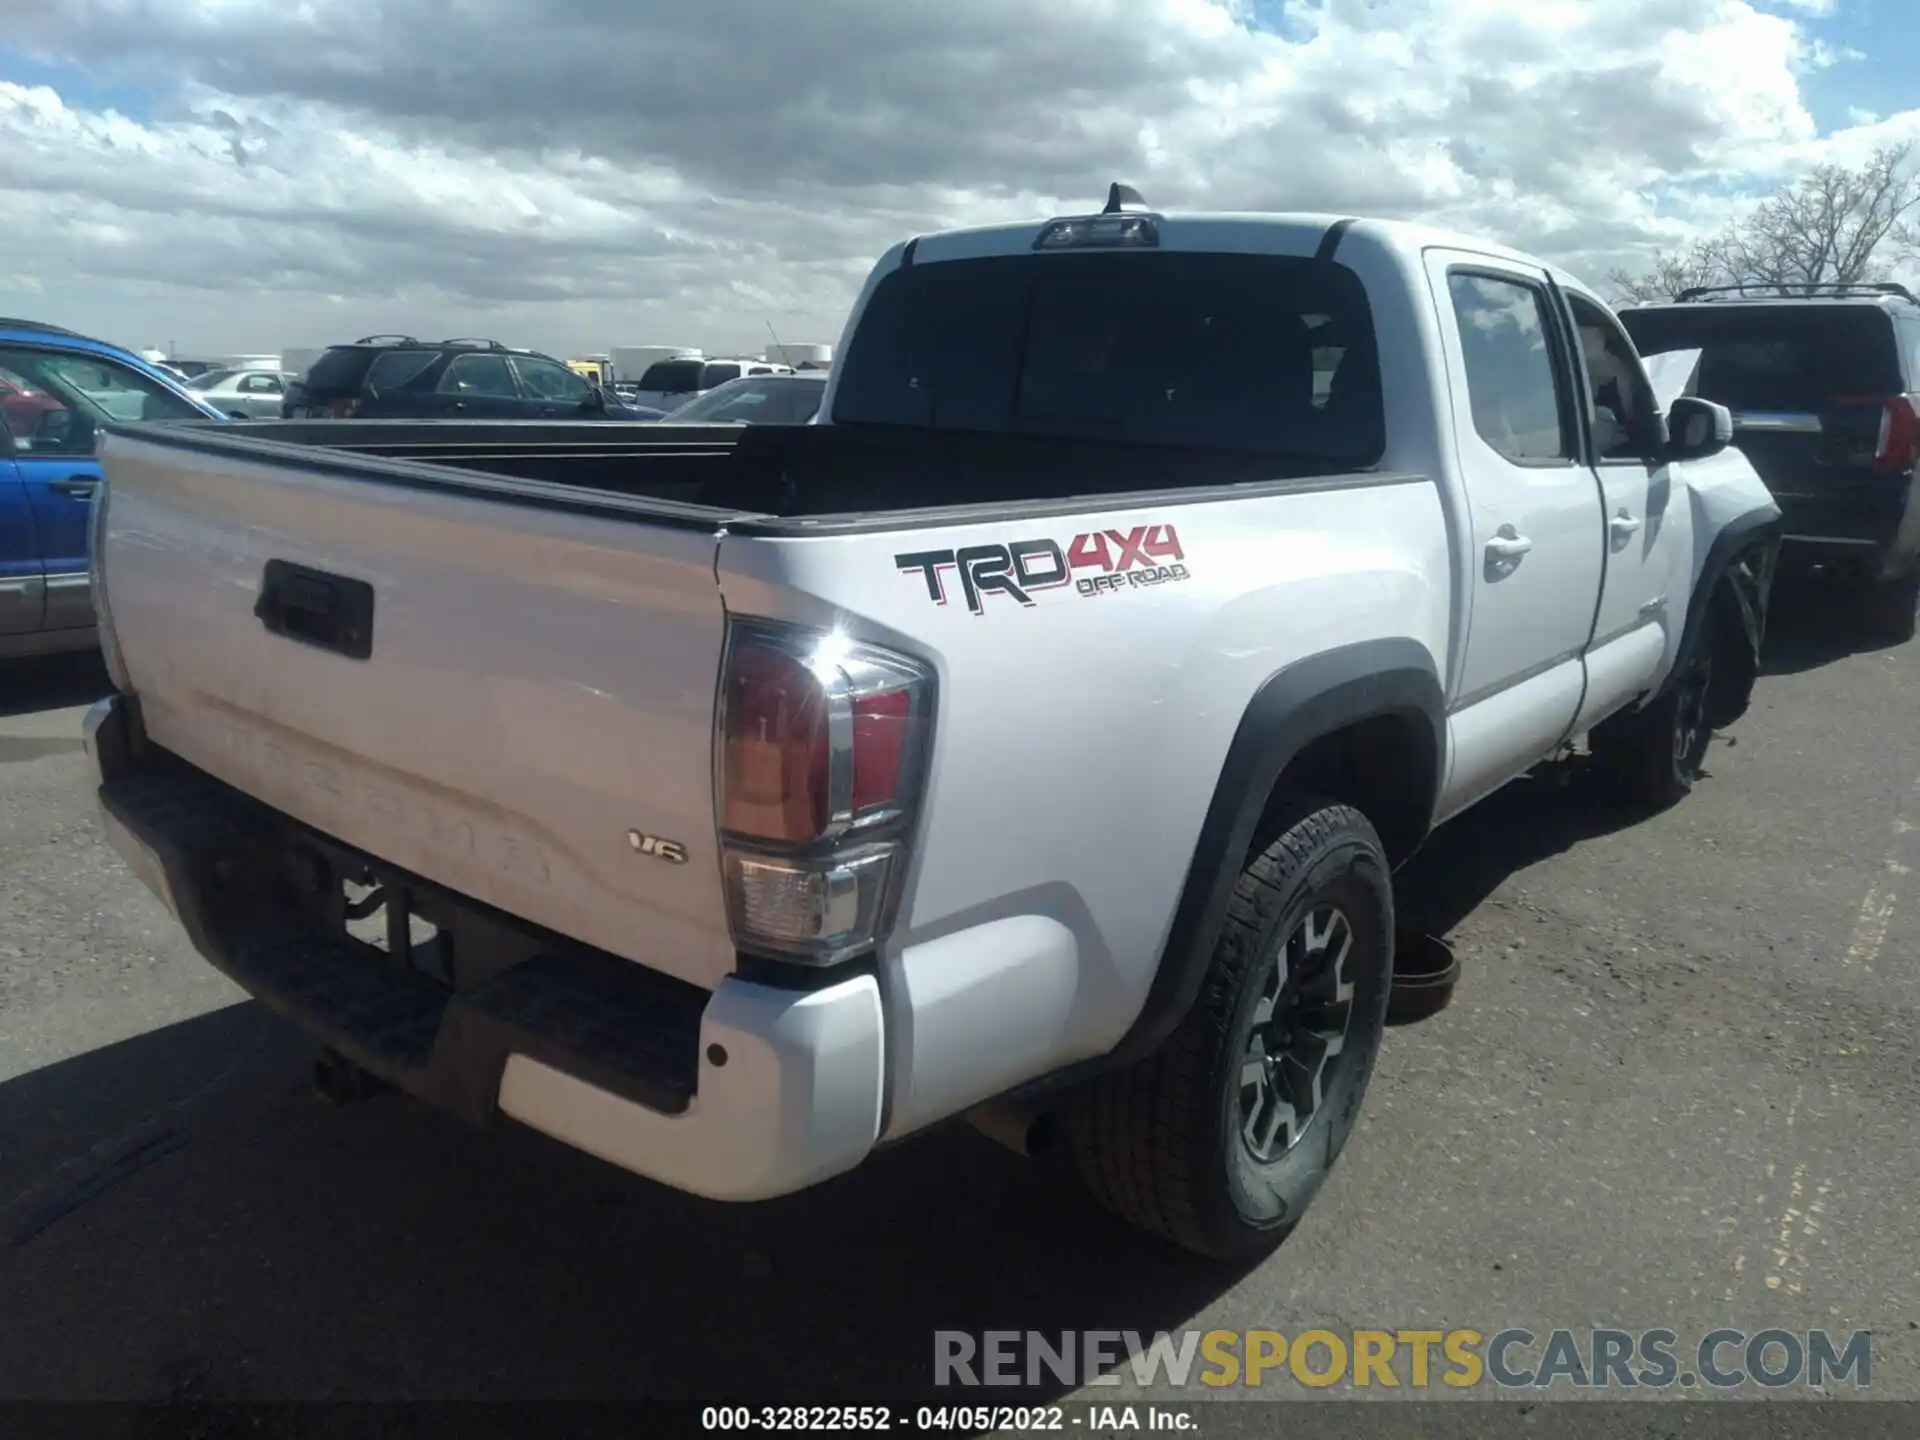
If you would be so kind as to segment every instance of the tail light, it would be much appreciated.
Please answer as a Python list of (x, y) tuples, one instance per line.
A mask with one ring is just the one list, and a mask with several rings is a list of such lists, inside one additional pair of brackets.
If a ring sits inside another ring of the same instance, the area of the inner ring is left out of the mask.
[(339, 397), (326, 401), (315, 407), (324, 419), (339, 419), (352, 418), (358, 414), (360, 409), (359, 397)]
[(726, 891), (735, 943), (740, 949), (816, 965), (830, 965), (876, 943), (892, 924), (928, 759), (934, 696), (932, 671), (909, 657), (822, 631), (738, 619), (730, 624), (716, 737), (716, 782)]
[(1912, 396), (1903, 394), (1890, 397), (1870, 396), (1837, 396), (1834, 403), (1846, 405), (1878, 405), (1880, 409), (1879, 429), (1870, 468), (1877, 473), (1898, 473), (1911, 470), (1920, 459), (1920, 417)]

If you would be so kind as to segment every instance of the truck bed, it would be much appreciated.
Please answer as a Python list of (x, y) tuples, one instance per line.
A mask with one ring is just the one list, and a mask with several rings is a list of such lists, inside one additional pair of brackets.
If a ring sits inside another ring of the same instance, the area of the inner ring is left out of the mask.
[(612, 508), (701, 523), (750, 520), (814, 520), (994, 505), (1044, 504), (1086, 496), (1171, 491), (1281, 480), (1304, 488), (1348, 470), (1327, 460), (1077, 439), (1063, 440), (1017, 435), (844, 426), (671, 426), (606, 422), (446, 422), (340, 420), (123, 426), (117, 432), (142, 441), (396, 483), (463, 489), (478, 475), (517, 483), (496, 492), (536, 503), (620, 497), (642, 505)]

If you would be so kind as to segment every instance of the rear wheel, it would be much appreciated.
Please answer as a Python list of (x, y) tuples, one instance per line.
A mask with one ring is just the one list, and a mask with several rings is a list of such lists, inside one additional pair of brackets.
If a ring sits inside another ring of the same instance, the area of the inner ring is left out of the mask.
[(1900, 579), (1873, 585), (1864, 598), (1866, 628), (1876, 637), (1903, 642), (1914, 638), (1920, 614), (1920, 573)]
[(1082, 1179), (1100, 1201), (1123, 1218), (1196, 1253), (1224, 1257), (1254, 1254), (1278, 1244), (1310, 1204), (1354, 1128), (1383, 1030), (1391, 973), (1394, 926), (1389, 863), (1371, 823), (1349, 806), (1302, 800), (1280, 818), (1280, 834), (1241, 874), (1200, 995), (1157, 1054), (1102, 1081), (1078, 1100), (1070, 1115), (1072, 1147)]

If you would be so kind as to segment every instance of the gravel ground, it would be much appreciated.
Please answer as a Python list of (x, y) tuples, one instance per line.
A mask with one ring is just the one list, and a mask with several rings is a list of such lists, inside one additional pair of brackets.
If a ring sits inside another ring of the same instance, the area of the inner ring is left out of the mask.
[[(1466, 975), (1452, 1009), (1390, 1035), (1358, 1134), (1307, 1221), (1278, 1253), (1250, 1272), (1190, 1265), (1085, 1209), (1069, 1186), (963, 1130), (927, 1136), (811, 1194), (752, 1208), (717, 1208), (650, 1186), (521, 1130), (478, 1133), (398, 1099), (338, 1111), (308, 1094), (306, 1045), (203, 964), (97, 837), (76, 726), (103, 680), (90, 662), (14, 666), (0, 682), (0, 1396), (249, 1399), (309, 1398), (1006, 1398), (929, 1390), (934, 1330), (1235, 1329), (1669, 1327), (1685, 1347), (1716, 1327), (1873, 1330), (1873, 1394), (1920, 1399), (1920, 1236), (1914, 870), (1920, 867), (1920, 729), (1911, 722), (1920, 646), (1852, 650), (1783, 595), (1778, 640), (1753, 710), (1710, 754), (1711, 775), (1682, 807), (1650, 819), (1620, 814), (1572, 782), (1524, 782), (1438, 834), (1405, 879), (1404, 911), (1454, 938)], [(1484, 1433), (1487, 1406), (1420, 1411), (1424, 1432)], [(1206, 1433), (1268, 1433), (1286, 1416), (1214, 1408)], [(1658, 1412), (1629, 1406), (1605, 1433), (1668, 1434)], [(1131, 1378), (1096, 1399), (1145, 1398)]]

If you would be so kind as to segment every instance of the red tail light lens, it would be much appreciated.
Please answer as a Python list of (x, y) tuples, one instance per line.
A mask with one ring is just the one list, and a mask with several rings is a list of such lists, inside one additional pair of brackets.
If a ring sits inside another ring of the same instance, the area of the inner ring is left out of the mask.
[(929, 678), (921, 667), (903, 657), (818, 632), (774, 629), (742, 622), (730, 640), (722, 700), (719, 810), (723, 829), (737, 837), (782, 846), (804, 845), (882, 821), (908, 799), (916, 741), (924, 730)]
[(1874, 470), (1882, 472), (1899, 472), (1912, 469), (1916, 460), (1916, 447), (1920, 442), (1920, 426), (1912, 397), (1902, 395), (1888, 399), (1883, 410), (1879, 440), (1873, 465)]
[(797, 657), (768, 645), (742, 644), (732, 656), (724, 699), (722, 826), (731, 833), (777, 843), (800, 844), (818, 837), (827, 827), (829, 749), (827, 695), (819, 681)]
[(803, 963), (827, 965), (874, 943), (890, 923), (928, 751), (933, 699), (932, 673), (908, 657), (824, 632), (737, 620), (730, 627), (716, 739), (716, 784), (730, 916), (738, 945)]
[(857, 813), (897, 802), (901, 798), (902, 776), (912, 719), (912, 691), (904, 686), (856, 697), (851, 703), (853, 757), (852, 808)]
[(325, 402), (321, 408), (325, 418), (340, 419), (355, 417), (360, 409), (358, 397), (344, 397)]
[(1890, 397), (1871, 395), (1843, 395), (1833, 397), (1833, 404), (1847, 406), (1879, 405), (1881, 412), (1871, 468), (1876, 473), (1896, 473), (1911, 470), (1920, 459), (1920, 416), (1912, 396), (1903, 394)]

